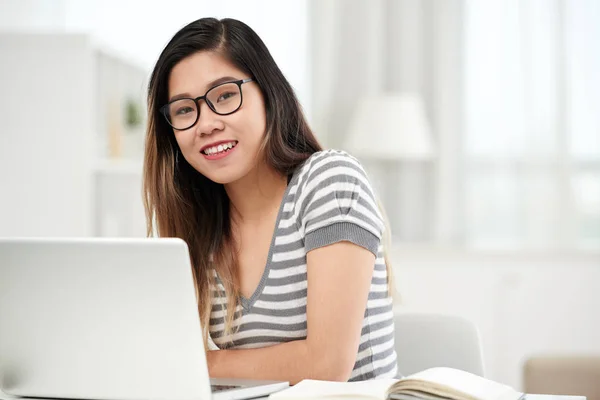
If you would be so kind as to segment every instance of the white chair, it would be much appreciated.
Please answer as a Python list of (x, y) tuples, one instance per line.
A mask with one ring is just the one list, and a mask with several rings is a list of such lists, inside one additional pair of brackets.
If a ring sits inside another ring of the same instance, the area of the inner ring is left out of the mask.
[(398, 360), (398, 371), (400, 375), (404, 376), (433, 367), (452, 367), (473, 373), (480, 376), (484, 376), (484, 366), (479, 331), (475, 324), (464, 318), (451, 315), (395, 312), (395, 344)]

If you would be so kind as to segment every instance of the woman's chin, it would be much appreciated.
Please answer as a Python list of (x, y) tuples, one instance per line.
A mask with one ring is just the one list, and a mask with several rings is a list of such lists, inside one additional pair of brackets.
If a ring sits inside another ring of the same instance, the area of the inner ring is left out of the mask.
[(205, 173), (204, 176), (216, 183), (226, 185), (234, 182), (240, 179), (244, 174), (240, 171), (222, 170), (220, 171), (212, 171), (209, 173)]
[(225, 185), (233, 183), (242, 179), (252, 172), (256, 169), (256, 163), (249, 162), (245, 162), (245, 160), (238, 160), (238, 162), (224, 165), (205, 165), (203, 162), (202, 168), (197, 168), (198, 171), (207, 178), (216, 183)]

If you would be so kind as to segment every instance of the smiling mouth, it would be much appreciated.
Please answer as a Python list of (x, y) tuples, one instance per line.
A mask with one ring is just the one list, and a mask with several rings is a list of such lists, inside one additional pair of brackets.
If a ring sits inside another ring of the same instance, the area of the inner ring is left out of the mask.
[(225, 153), (229, 151), (235, 147), (238, 143), (238, 141), (230, 141), (232, 142), (223, 143), (216, 146), (205, 148), (200, 152), (206, 155), (216, 155)]

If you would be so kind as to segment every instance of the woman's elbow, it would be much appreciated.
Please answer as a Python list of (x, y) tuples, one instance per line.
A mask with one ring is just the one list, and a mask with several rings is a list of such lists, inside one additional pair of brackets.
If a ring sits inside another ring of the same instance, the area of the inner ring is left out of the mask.
[(347, 382), (350, 378), (355, 364), (355, 357), (335, 355), (326, 355), (324, 354), (316, 360), (314, 364), (317, 368), (313, 370), (312, 379), (331, 381)]

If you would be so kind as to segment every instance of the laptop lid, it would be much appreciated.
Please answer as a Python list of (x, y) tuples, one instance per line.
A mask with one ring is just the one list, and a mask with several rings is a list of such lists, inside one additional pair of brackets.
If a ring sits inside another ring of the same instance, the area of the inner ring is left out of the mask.
[(0, 239), (0, 390), (11, 395), (38, 397), (138, 400), (167, 399), (209, 399), (211, 395), (188, 250), (184, 241), (177, 239), (95, 239)]

